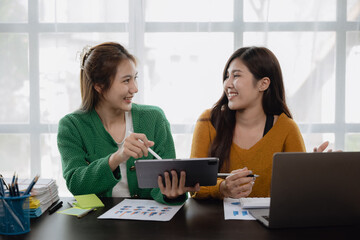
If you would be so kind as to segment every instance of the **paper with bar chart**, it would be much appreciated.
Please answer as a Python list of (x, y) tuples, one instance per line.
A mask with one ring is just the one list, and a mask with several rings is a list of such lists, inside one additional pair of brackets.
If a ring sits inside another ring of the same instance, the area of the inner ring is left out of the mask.
[(171, 220), (174, 215), (178, 212), (182, 205), (176, 206), (172, 206), (161, 204), (153, 200), (140, 200), (126, 199), (121, 202), (97, 218), (100, 219), (123, 219), (134, 220), (157, 221), (167, 221)]
[(241, 199), (224, 198), (223, 202), (224, 206), (224, 216), (225, 220), (255, 220), (255, 218), (251, 215), (250, 214), (247, 209), (242, 208), (240, 200)]

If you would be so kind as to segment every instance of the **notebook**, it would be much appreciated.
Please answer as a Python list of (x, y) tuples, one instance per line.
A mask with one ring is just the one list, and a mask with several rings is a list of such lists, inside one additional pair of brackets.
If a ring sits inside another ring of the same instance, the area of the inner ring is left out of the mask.
[(272, 175), (270, 209), (254, 209), (249, 211), (254, 217), (266, 226), (270, 228), (301, 227), (342, 225), (359, 223), (360, 215), (360, 152), (333, 152), (329, 153), (278, 153), (274, 154)]
[(243, 209), (263, 208), (269, 208), (270, 204), (270, 198), (266, 197), (255, 197), (251, 198), (251, 197), (249, 198), (240, 198), (240, 204)]

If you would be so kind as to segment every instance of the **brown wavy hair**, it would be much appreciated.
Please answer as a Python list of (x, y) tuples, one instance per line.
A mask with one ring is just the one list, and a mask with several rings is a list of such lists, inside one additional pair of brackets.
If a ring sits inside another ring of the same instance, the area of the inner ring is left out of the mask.
[(93, 47), (85, 54), (82, 60), (81, 64), (80, 79), (81, 95), (82, 99), (80, 110), (85, 111), (89, 111), (95, 108), (99, 101), (101, 96), (95, 89), (94, 87), (96, 84), (100, 85), (103, 91), (107, 91), (111, 86), (114, 78), (116, 74), (118, 65), (123, 61), (127, 59), (133, 61), (136, 66), (136, 61), (135, 57), (128, 52), (123, 46), (118, 43), (112, 42), (106, 42)]
[[(231, 55), (226, 64), (223, 73), (223, 83), (227, 77), (227, 73), (229, 66), (234, 59), (240, 59), (254, 76), (255, 82), (267, 76), (270, 80), (270, 84), (267, 90), (264, 91), (262, 102), (263, 109), (266, 115), (279, 115), (284, 112), (289, 118), (293, 118), (286, 104), (282, 72), (278, 61), (275, 55), (268, 49), (264, 47), (244, 47), (237, 50)], [(232, 145), (236, 119), (235, 118), (236, 110), (230, 110), (228, 106), (228, 99), (224, 91), (221, 97), (212, 109), (210, 120), (217, 133), (215, 138), (210, 148), (210, 156), (218, 157), (220, 161), (219, 169), (224, 166), (226, 170), (229, 170), (229, 160), (231, 145)]]

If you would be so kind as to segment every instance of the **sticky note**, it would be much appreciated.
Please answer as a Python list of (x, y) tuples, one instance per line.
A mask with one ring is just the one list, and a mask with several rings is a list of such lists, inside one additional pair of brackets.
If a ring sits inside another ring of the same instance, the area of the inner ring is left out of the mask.
[(74, 196), (77, 201), (76, 206), (82, 208), (89, 208), (104, 207), (104, 205), (100, 199), (94, 194), (88, 194), (86, 195), (80, 195)]
[(70, 208), (60, 211), (56, 212), (59, 213), (69, 215), (78, 216), (82, 214), (87, 211), (88, 211), (88, 209), (84, 209), (75, 207), (71, 208)]

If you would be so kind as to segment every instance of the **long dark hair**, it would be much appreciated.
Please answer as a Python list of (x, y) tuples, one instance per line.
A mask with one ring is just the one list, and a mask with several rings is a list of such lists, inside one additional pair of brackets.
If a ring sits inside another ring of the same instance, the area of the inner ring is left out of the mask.
[(132, 61), (136, 64), (136, 60), (134, 56), (129, 53), (123, 46), (118, 43), (112, 42), (106, 42), (93, 47), (86, 52), (83, 57), (81, 64), (80, 80), (81, 92), (82, 101), (80, 109), (84, 111), (89, 111), (95, 108), (98, 103), (100, 99), (100, 94), (95, 90), (94, 85), (99, 84), (104, 92), (109, 89), (116, 74), (118, 65), (124, 60), (128, 59)]
[[(282, 72), (278, 61), (275, 55), (268, 49), (264, 47), (244, 47), (235, 51), (228, 60), (223, 71), (223, 83), (227, 77), (227, 73), (229, 66), (233, 60), (237, 58), (242, 61), (253, 75), (256, 82), (257, 81), (265, 77), (270, 78), (270, 84), (267, 90), (264, 91), (262, 102), (263, 109), (266, 115), (279, 115), (284, 112), (289, 118), (293, 118), (286, 104)], [(231, 145), (232, 145), (236, 119), (235, 118), (236, 110), (230, 110), (228, 106), (228, 99), (224, 91), (222, 96), (214, 106), (212, 110), (210, 119), (212, 124), (216, 130), (217, 134), (210, 148), (210, 156), (217, 157), (220, 159), (220, 168), (224, 166), (226, 170), (229, 170), (229, 160)]]

